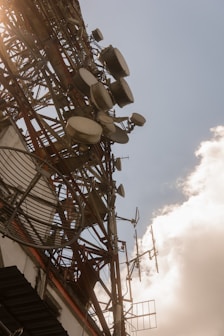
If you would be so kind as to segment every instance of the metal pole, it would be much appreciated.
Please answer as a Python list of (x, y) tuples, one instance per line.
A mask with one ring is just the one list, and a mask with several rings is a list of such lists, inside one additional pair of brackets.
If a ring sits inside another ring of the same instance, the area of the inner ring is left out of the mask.
[[(113, 336), (126, 336), (125, 327), (123, 307), (123, 301), (121, 284), (120, 271), (119, 259), (118, 250), (118, 243), (117, 228), (114, 203), (112, 205), (109, 217), (108, 228), (111, 245), (110, 243), (111, 249), (111, 256), (110, 271), (112, 295), (112, 305), (114, 321), (114, 332)], [(112, 197), (111, 199), (115, 200), (115, 188), (112, 193)]]

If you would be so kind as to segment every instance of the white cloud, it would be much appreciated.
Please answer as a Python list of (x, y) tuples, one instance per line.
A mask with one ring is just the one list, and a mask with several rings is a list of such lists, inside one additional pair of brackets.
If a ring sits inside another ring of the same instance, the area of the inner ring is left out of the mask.
[[(148, 298), (156, 300), (158, 327), (150, 331), (151, 336), (220, 336), (224, 334), (223, 318), (224, 314), (224, 301), (223, 297), (224, 289), (224, 127), (220, 126), (212, 129), (212, 138), (208, 141), (202, 142), (196, 154), (200, 162), (191, 174), (187, 177), (182, 186), (186, 199), (183, 204), (166, 207), (153, 219), (154, 234), (158, 251), (159, 274), (150, 275), (150, 270), (146, 265), (150, 263), (142, 262), (142, 282), (138, 285), (136, 279), (133, 280), (134, 296), (137, 301)], [(148, 249), (151, 244), (150, 230), (148, 230), (142, 239), (143, 249)], [(149, 334), (148, 330), (139, 334), (144, 336)]]

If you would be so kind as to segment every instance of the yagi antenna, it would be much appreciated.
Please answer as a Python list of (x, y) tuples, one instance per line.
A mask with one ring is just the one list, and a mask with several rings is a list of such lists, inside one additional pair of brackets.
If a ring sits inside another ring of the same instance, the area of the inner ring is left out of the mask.
[(136, 207), (135, 215), (134, 219), (128, 219), (123, 217), (117, 216), (115, 217), (118, 219), (130, 222), (132, 224), (133, 224), (134, 229), (134, 233), (136, 252), (136, 257), (129, 262), (130, 265), (132, 262), (132, 268), (131, 266), (130, 274), (132, 274), (135, 267), (139, 270), (138, 271), (140, 282), (141, 280), (141, 275), (140, 258), (138, 241), (137, 231), (136, 227), (140, 218), (139, 211), (138, 207)]
[[(141, 281), (141, 256), (142, 258), (145, 254), (149, 254), (149, 259), (152, 260), (152, 258), (155, 258), (155, 265), (157, 273), (159, 272), (157, 259), (158, 251), (156, 250), (155, 241), (152, 225), (150, 227), (150, 231), (152, 239), (152, 248), (149, 250), (145, 251), (142, 253), (139, 252), (139, 245), (138, 240), (137, 231), (136, 227), (140, 218), (139, 211), (138, 207), (136, 207), (136, 210), (134, 219), (129, 219), (122, 217), (116, 215), (116, 218), (122, 220), (127, 221), (133, 224), (134, 230), (134, 235), (136, 251), (136, 257), (129, 261), (127, 261), (128, 268), (128, 272), (129, 276), (128, 275), (128, 280), (131, 280), (131, 276), (133, 272), (135, 267), (138, 269), (139, 280)], [(130, 264), (131, 266), (129, 270), (129, 268)]]
[(134, 219), (130, 219), (116, 215), (116, 218), (121, 220), (131, 222), (129, 223), (133, 224), (134, 228), (135, 228), (140, 218), (139, 213), (138, 207), (136, 207), (135, 217)]

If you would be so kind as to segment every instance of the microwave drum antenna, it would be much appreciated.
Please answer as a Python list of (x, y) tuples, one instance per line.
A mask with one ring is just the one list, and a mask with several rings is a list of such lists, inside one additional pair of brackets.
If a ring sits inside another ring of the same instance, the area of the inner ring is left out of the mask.
[(119, 107), (123, 107), (134, 102), (134, 98), (131, 90), (127, 82), (124, 78), (121, 78), (117, 80), (110, 84), (110, 89), (112, 96)]
[(102, 63), (105, 63), (107, 69), (115, 79), (120, 79), (118, 78), (129, 76), (130, 74), (129, 68), (124, 57), (118, 48), (114, 48), (111, 44), (110, 46), (106, 48), (101, 51), (100, 57), (99, 57)]
[(102, 41), (103, 39), (104, 38), (102, 33), (99, 28), (96, 28), (96, 29), (92, 31), (92, 35), (95, 41), (98, 42)]
[(137, 113), (133, 113), (130, 118), (131, 121), (134, 125), (139, 126), (143, 126), (145, 124), (146, 120), (141, 114)]
[(78, 70), (74, 76), (73, 78), (73, 82), (76, 87), (85, 95), (90, 96), (90, 90), (91, 86), (97, 83), (98, 83), (98, 81), (94, 75), (88, 70), (82, 67), (83, 68), (78, 69)]
[(90, 87), (90, 99), (91, 101), (95, 106), (97, 108), (100, 110), (109, 110), (114, 106), (113, 101), (109, 93), (102, 83), (101, 82), (97, 82)]
[(102, 133), (103, 129), (100, 124), (95, 121), (85, 117), (77, 116), (73, 116), (68, 119), (66, 126), (66, 132), (73, 140), (79, 142), (77, 143), (92, 144), (96, 144), (100, 140)]
[(128, 143), (129, 139), (129, 137), (126, 131), (126, 130), (123, 129), (116, 125), (115, 126), (115, 132), (111, 133), (108, 133), (106, 136), (107, 138), (116, 143), (124, 144)]

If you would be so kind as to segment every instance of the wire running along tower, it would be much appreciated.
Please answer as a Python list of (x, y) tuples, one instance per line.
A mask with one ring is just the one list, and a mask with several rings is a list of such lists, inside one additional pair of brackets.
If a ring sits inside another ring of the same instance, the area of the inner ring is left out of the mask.
[[(24, 245), (35, 249), (43, 264), (48, 265), (53, 273), (60, 274), (66, 283), (76, 294), (90, 316), (95, 319), (103, 335), (126, 335), (122, 290), (121, 285), (115, 207), (117, 193), (124, 195), (123, 186), (117, 186), (113, 178), (114, 169), (120, 169), (120, 161), (113, 156), (112, 149), (113, 143), (125, 144), (135, 126), (143, 126), (145, 119), (139, 113), (134, 113), (129, 117), (119, 117), (114, 108), (116, 104), (121, 108), (134, 101), (132, 93), (125, 78), (129, 75), (129, 69), (121, 52), (112, 46), (101, 48), (99, 43), (103, 37), (98, 28), (88, 36), (78, 0), (0, 0), (0, 151), (0, 229), (1, 233)], [(109, 323), (105, 316), (105, 311), (111, 315)]]

